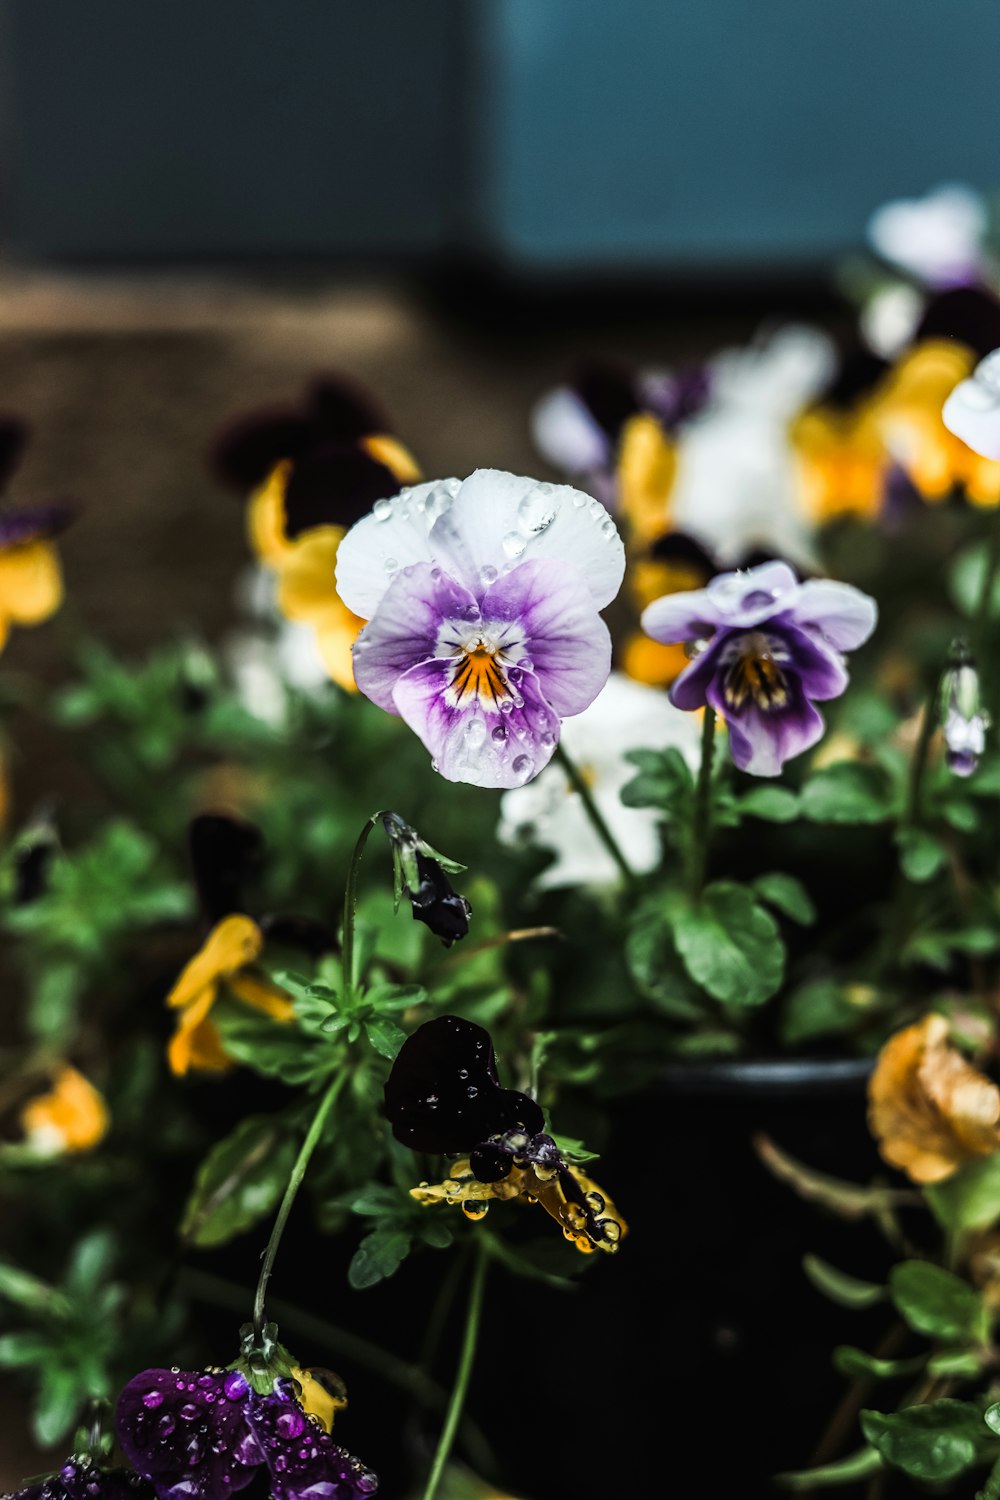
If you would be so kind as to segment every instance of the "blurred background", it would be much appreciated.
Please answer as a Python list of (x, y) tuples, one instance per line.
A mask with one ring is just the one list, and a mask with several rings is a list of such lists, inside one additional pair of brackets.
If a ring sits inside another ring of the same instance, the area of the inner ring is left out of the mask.
[[(369, 386), (428, 475), (464, 474), (480, 464), (541, 473), (528, 426), (532, 404), (578, 361), (592, 356), (673, 367), (748, 338), (762, 322), (804, 318), (837, 332), (851, 321), (837, 275), (864, 248), (867, 220), (880, 203), (957, 180), (989, 194), (1000, 186), (996, 125), (1000, 11), (993, 0), (844, 0), (827, 8), (789, 0), (406, 0), (3, 0), (0, 4), (0, 407), (29, 419), (34, 437), (13, 491), (23, 501), (68, 495), (82, 501), (82, 516), (62, 542), (71, 606), (51, 629), (19, 633), (9, 664), (50, 676), (62, 670), (59, 636), (83, 623), (115, 647), (141, 653), (181, 627), (215, 637), (231, 624), (234, 581), (247, 556), (241, 509), (211, 479), (204, 456), (219, 425), (249, 407), (295, 399), (314, 372), (340, 369)], [(14, 767), (15, 801), (27, 807), (62, 774), (25, 744)], [(0, 1490), (35, 1466), (3, 1436)]]

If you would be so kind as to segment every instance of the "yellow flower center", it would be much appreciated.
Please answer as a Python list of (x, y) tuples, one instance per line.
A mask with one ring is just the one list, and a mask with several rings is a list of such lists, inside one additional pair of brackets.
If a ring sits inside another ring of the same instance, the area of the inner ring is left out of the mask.
[(483, 706), (498, 709), (502, 701), (512, 696), (506, 676), (498, 658), (501, 654), (498, 648), (491, 648), (480, 639), (474, 647), (462, 649), (450, 686), (455, 707), (467, 706), (471, 700), (477, 699)]
[(741, 637), (734, 645), (724, 678), (724, 698), (728, 707), (738, 712), (750, 698), (762, 710), (769, 711), (786, 707), (789, 699), (787, 684), (780, 664), (788, 655), (767, 636), (759, 632), (754, 632)]

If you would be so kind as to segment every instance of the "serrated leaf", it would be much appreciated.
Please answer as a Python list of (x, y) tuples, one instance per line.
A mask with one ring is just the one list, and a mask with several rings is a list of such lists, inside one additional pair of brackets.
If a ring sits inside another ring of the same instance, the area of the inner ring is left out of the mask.
[(203, 1248), (221, 1245), (251, 1227), (277, 1206), (292, 1170), (297, 1152), (297, 1142), (283, 1122), (267, 1116), (251, 1116), (244, 1120), (209, 1152), (199, 1169), (182, 1219), (181, 1234), (187, 1242)]
[(928, 1337), (947, 1342), (984, 1341), (988, 1332), (988, 1318), (981, 1296), (968, 1284), (946, 1269), (929, 1262), (910, 1260), (893, 1266), (889, 1278), (890, 1292), (894, 1304), (911, 1329)]
[(348, 1270), (348, 1282), (354, 1289), (362, 1289), (372, 1286), (393, 1275), (409, 1252), (412, 1238), (409, 1233), (401, 1230), (377, 1229), (361, 1242), (350, 1263)]
[(794, 877), (784, 873), (774, 872), (755, 877), (753, 887), (757, 894), (767, 903), (802, 925), (810, 925), (816, 921), (816, 910), (811, 898), (802, 883)]
[(717, 999), (739, 1007), (752, 1007), (763, 1003), (777, 991), (783, 979), (785, 951), (776, 922), (754, 899), (750, 889), (734, 883), (718, 882), (706, 888), (697, 904), (677, 904), (673, 914), (673, 932), (675, 945), (691, 977)]
[(235, 1004), (224, 1003), (216, 1005), (213, 1015), (226, 1051), (237, 1061), (244, 1063), (265, 1076), (276, 1077), (291, 1085), (300, 1085), (311, 1081), (329, 1070), (332, 1055), (328, 1044), (291, 1023), (283, 1023)]

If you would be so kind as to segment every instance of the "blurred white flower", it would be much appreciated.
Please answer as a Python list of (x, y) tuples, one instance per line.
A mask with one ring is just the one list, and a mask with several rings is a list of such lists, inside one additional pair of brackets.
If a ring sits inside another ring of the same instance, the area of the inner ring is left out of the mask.
[(860, 311), (859, 318), (861, 332), (869, 348), (883, 359), (892, 361), (910, 344), (917, 330), (926, 304), (924, 296), (914, 287), (905, 282), (884, 285), (874, 292)]
[[(598, 808), (631, 868), (640, 874), (655, 868), (661, 855), (656, 811), (625, 807), (620, 800), (621, 788), (636, 775), (636, 768), (624, 756), (631, 749), (677, 747), (692, 768), (697, 764), (700, 738), (699, 717), (674, 708), (664, 693), (635, 682), (619, 673), (612, 673), (605, 687), (589, 708), (562, 723), (564, 747), (587, 781)], [(537, 877), (539, 887), (552, 888), (574, 885), (606, 886), (620, 879), (620, 873), (593, 828), (579, 795), (572, 789), (561, 766), (553, 761), (534, 781), (503, 794), (498, 835), (507, 845), (532, 844), (555, 851), (558, 858)]]
[(314, 629), (310, 625), (286, 621), (276, 607), (276, 579), (273, 571), (261, 566), (245, 569), (236, 586), (237, 603), (253, 622), (229, 634), (222, 649), (239, 701), (250, 714), (277, 729), (286, 725), (289, 711), (289, 689), (308, 695), (326, 691), (330, 680), (318, 651)]
[(990, 460), (1000, 460), (1000, 349), (995, 349), (976, 366), (970, 377), (960, 382), (946, 399), (942, 412), (943, 424), (973, 451)]
[(821, 331), (792, 324), (745, 348), (726, 350), (709, 363), (711, 398), (706, 406), (679, 434), (677, 473), (670, 501), (672, 526), (695, 537), (724, 564), (736, 563), (757, 549), (807, 565), (813, 561), (809, 535), (798, 499), (798, 470), (788, 431), (791, 420), (822, 391), (836, 370), (833, 344)]
[(939, 186), (920, 198), (894, 200), (883, 205), (871, 217), (868, 228), (869, 241), (879, 255), (930, 288), (943, 288), (981, 280), (984, 268), (987, 209), (980, 195), (966, 184), (950, 183)]

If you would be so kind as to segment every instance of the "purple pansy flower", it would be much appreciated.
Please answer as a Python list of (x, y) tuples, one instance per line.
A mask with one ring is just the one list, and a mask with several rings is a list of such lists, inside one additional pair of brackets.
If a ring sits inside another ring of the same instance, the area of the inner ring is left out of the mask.
[(256, 1394), (238, 1370), (195, 1372), (151, 1368), (134, 1377), (123, 1390), (117, 1404), (117, 1433), (122, 1449), (139, 1474), (149, 1480), (159, 1500), (222, 1500), (248, 1486), (263, 1465), (270, 1473), (270, 1494), (277, 1500), (356, 1500), (375, 1494), (378, 1480), (306, 1415), (296, 1398), (294, 1381), (276, 1380), (271, 1394)]
[(823, 734), (824, 722), (814, 703), (840, 696), (848, 681), (842, 653), (860, 646), (871, 635), (878, 615), (875, 601), (850, 585), (823, 579), (801, 582), (785, 562), (769, 562), (748, 570), (718, 575), (705, 589), (669, 595), (651, 603), (641, 616), (645, 631), (659, 642), (698, 644), (697, 655), (670, 687), (671, 702), (688, 711), (709, 705), (726, 719), (733, 762), (740, 769), (759, 776), (777, 776), (786, 760), (810, 748)]
[(561, 719), (585, 710), (604, 686), (610, 671), (611, 641), (599, 612), (618, 592), (625, 568), (624, 546), (603, 505), (577, 490), (485, 468), (467, 479), (421, 484), (377, 505), (346, 535), (337, 553), (337, 588), (345, 605), (368, 622), (354, 647), (354, 671), (359, 688), (378, 705), (403, 718), (430, 751), (436, 769), (448, 780), (502, 788), (524, 784), (550, 760), (558, 741)]
[(63, 1464), (59, 1471), (8, 1496), (4, 1500), (155, 1500), (154, 1491), (139, 1474), (120, 1468), (107, 1470), (100, 1467), (91, 1456), (75, 1454)]

